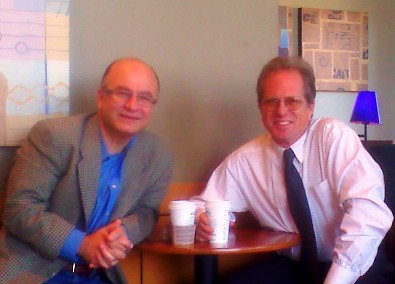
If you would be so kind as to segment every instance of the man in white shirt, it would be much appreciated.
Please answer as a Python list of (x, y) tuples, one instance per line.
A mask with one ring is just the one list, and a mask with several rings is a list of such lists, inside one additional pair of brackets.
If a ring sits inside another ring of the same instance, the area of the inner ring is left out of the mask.
[[(289, 209), (284, 177), (283, 150), (291, 148), (295, 154), (294, 164), (302, 179), (311, 214), (321, 271), (322, 283), (393, 283), (391, 279), (379, 278), (383, 274), (380, 267), (370, 269), (375, 259), (380, 244), (393, 221), (393, 215), (384, 202), (384, 184), (382, 170), (364, 148), (355, 132), (343, 123), (333, 119), (313, 119), (314, 104), (316, 91), (313, 70), (309, 64), (298, 58), (273, 58), (263, 69), (257, 81), (258, 102), (263, 124), (269, 133), (260, 136), (247, 143), (228, 156), (213, 173), (201, 197), (206, 200), (218, 198), (230, 200), (233, 212), (250, 212), (259, 222), (261, 226), (277, 231), (299, 232)], [(263, 263), (257, 264), (237, 273), (229, 279), (230, 283), (301, 283), (298, 277), (300, 247), (280, 252)], [(197, 241), (207, 241), (213, 232), (206, 215), (201, 214), (198, 222), (196, 237)]]

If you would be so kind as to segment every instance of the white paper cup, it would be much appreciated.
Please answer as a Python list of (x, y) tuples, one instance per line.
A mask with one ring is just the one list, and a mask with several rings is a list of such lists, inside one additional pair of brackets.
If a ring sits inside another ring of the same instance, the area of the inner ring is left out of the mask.
[(228, 243), (229, 227), (229, 218), (230, 202), (226, 200), (208, 200), (205, 204), (206, 213), (210, 221), (210, 224), (214, 231), (209, 242), (213, 244)]
[(192, 226), (172, 226), (173, 234), (173, 244), (177, 246), (181, 245), (190, 245), (194, 243), (195, 235), (195, 230), (196, 226), (194, 225), (190, 225)]
[(196, 205), (192, 201), (184, 200), (174, 200), (170, 202), (169, 207), (170, 212), (171, 222), (173, 226), (191, 226), (195, 224)]

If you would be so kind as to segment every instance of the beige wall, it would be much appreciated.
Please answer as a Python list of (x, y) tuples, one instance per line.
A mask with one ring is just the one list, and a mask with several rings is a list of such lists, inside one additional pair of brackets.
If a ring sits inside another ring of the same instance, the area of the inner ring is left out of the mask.
[(221, 1), (204, 0), (194, 1), (169, 0), (163, 1), (149, 0), (117, 1), (95, 0), (71, 1), (70, 21), (71, 65), (70, 75), (72, 112), (77, 113), (94, 109), (95, 101), (94, 94), (97, 83), (106, 65), (115, 58), (122, 56), (137, 56), (152, 64), (157, 71), (161, 82), (161, 92), (153, 122), (150, 128), (164, 139), (174, 154), (176, 164), (174, 176), (175, 181), (203, 181), (224, 157), (239, 145), (263, 131), (255, 101), (255, 81), (263, 63), (276, 54), (275, 27), (278, 19), (272, 15), (277, 8), (277, 0)]
[[(323, 1), (247, 0), (241, 1), (199, 0), (184, 1), (178, 0), (113, 0), (71, 1), (70, 18), (70, 66), (71, 104), (72, 114), (95, 110), (95, 89), (104, 69), (112, 59), (124, 56), (134, 56), (142, 58), (154, 66), (160, 78), (162, 91), (150, 129), (161, 136), (174, 154), (175, 164), (174, 181), (204, 181), (223, 158), (237, 147), (263, 131), (255, 99), (255, 82), (262, 65), (269, 59), (277, 54), (277, 4), (299, 7), (317, 7), (356, 10), (367, 10), (369, 14), (370, 65), (369, 74), (369, 84), (378, 92), (384, 124), (378, 127), (369, 127), (369, 134), (374, 138), (395, 140), (395, 131), (393, 124), (395, 113), (389, 107), (395, 103), (395, 91), (394, 52), (395, 40), (392, 34), (394, 30), (395, 4), (394, 0), (333, 0), (327, 3)], [(319, 93), (317, 97), (316, 115), (333, 116), (346, 122), (349, 118), (354, 100), (354, 94)], [(357, 131), (362, 128), (353, 126)]]

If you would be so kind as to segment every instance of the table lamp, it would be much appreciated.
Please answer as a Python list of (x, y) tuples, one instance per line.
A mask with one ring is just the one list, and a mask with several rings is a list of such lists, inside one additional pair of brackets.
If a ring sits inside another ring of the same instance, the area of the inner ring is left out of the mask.
[(364, 135), (358, 135), (359, 137), (363, 137), (366, 144), (367, 140), (367, 124), (381, 124), (377, 98), (375, 91), (359, 91), (357, 96), (355, 102), (352, 114), (349, 122), (355, 123), (364, 124)]

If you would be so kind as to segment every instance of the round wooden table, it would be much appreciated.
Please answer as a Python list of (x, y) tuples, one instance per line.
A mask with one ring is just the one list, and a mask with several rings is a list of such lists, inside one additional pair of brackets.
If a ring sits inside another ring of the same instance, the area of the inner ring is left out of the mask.
[(180, 246), (174, 246), (168, 238), (164, 238), (159, 234), (154, 235), (145, 241), (139, 244), (138, 247), (142, 252), (146, 251), (164, 254), (186, 254), (195, 256), (195, 267), (194, 278), (196, 284), (205, 283), (203, 284), (216, 283), (218, 266), (218, 255), (227, 255), (246, 254), (271, 252), (295, 246), (300, 244), (300, 238), (298, 234), (287, 233), (283, 232), (277, 232), (261, 229), (237, 229), (231, 228), (229, 235), (229, 239), (228, 243), (217, 245), (212, 245), (208, 242), (196, 242), (192, 245)]

